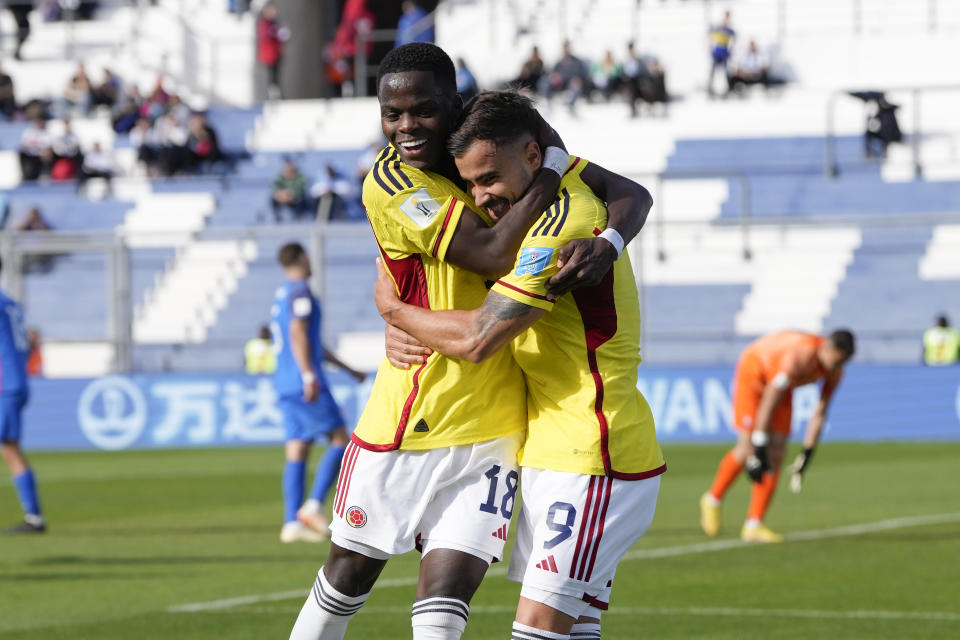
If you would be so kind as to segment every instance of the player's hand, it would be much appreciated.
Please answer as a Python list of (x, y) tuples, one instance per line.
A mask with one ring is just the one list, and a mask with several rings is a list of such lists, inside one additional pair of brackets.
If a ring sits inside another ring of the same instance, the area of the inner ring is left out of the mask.
[(320, 383), (315, 373), (311, 372), (301, 372), (301, 375), (303, 391), (302, 397), (305, 402), (311, 403), (315, 401), (318, 397), (320, 389)]
[(421, 343), (404, 331), (387, 323), (385, 331), (385, 352), (388, 360), (392, 366), (402, 369), (409, 369), (411, 364), (419, 365), (426, 361), (427, 357), (433, 353), (431, 349)]
[(746, 471), (753, 482), (757, 483), (761, 482), (764, 473), (770, 469), (767, 453), (768, 435), (764, 432), (754, 430), (751, 436), (751, 442), (753, 446), (753, 453), (746, 458), (745, 465)]
[(389, 323), (389, 313), (398, 307), (402, 302), (398, 294), (394, 282), (387, 273), (382, 260), (379, 256), (376, 260), (377, 272), (377, 278), (374, 289), (374, 296), (378, 311), (383, 318)]
[(793, 493), (801, 493), (803, 482), (803, 474), (811, 460), (814, 449), (809, 447), (799, 454), (790, 468), (791, 473), (790, 484), (790, 488)]
[(545, 150), (548, 146), (554, 146), (566, 150), (566, 147), (559, 135), (537, 110), (536, 115), (538, 122), (538, 128), (537, 137), (541, 146), (541, 150)]
[(575, 288), (582, 286), (593, 286), (599, 284), (610, 269), (617, 258), (616, 248), (605, 238), (596, 237), (587, 239), (574, 239), (569, 242), (559, 251), (558, 258), (559, 271), (547, 281), (547, 298), (553, 301)]

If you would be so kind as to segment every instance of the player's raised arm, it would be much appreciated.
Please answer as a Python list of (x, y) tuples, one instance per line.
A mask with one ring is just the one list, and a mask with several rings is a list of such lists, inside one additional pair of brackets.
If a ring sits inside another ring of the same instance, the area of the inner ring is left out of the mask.
[[(493, 227), (488, 226), (480, 217), (465, 209), (453, 236), (447, 254), (448, 261), (466, 269), (486, 276), (494, 280), (508, 272), (513, 265), (522, 240), (532, 225), (554, 201), (562, 176), (569, 162), (569, 157), (558, 134), (538, 114), (539, 122), (538, 141), (530, 144), (530, 153), (537, 156), (530, 161), (542, 165), (529, 187), (515, 203), (499, 202), (497, 207), (489, 207), (489, 212), (499, 220)], [(455, 154), (467, 147), (467, 132), (455, 132), (450, 140), (450, 147)], [(487, 176), (488, 180), (498, 176)]]
[(404, 303), (397, 295), (394, 283), (387, 274), (380, 259), (377, 259), (378, 278), (375, 288), (375, 300), (381, 315), (387, 323), (403, 330), (437, 351), (448, 356), (467, 360), (475, 363), (485, 360), (505, 346), (515, 337), (531, 326), (547, 312), (543, 309), (527, 305), (492, 291), (486, 297), (482, 306), (472, 310), (433, 311)]
[(582, 179), (596, 196), (607, 203), (608, 219), (607, 227), (597, 238), (572, 240), (560, 250), (559, 261), (560, 271), (553, 276), (548, 283), (548, 296), (555, 298), (579, 286), (598, 284), (625, 247), (639, 232), (644, 225), (653, 203), (652, 197), (646, 188), (631, 180), (591, 163), (585, 167), (581, 173)]

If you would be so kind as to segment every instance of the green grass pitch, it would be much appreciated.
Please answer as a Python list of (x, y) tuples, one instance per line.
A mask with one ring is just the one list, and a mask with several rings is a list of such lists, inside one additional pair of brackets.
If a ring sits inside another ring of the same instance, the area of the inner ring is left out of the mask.
[[(620, 566), (604, 628), (604, 638), (960, 638), (960, 444), (824, 444), (811, 467), (803, 494), (789, 494), (783, 481), (767, 520), (772, 529), (795, 536), (781, 545), (744, 547), (707, 540), (699, 531), (697, 499), (711, 480), (724, 446), (667, 446), (668, 466), (653, 527)], [(0, 538), (0, 639), (245, 639), (286, 638), (305, 595), (325, 555), (327, 545), (279, 544), (281, 451), (273, 449), (41, 454), (32, 455), (51, 529), (46, 536)], [(368, 603), (352, 622), (348, 639), (410, 638), (409, 613), (418, 556), (411, 554), (391, 560)], [(519, 587), (506, 581), (499, 563), (475, 597), (465, 639), (507, 639)], [(722, 541), (735, 542), (746, 506), (748, 481), (741, 477), (725, 504)], [(20, 516), (12, 486), (6, 478), (0, 482), (0, 516), (10, 525)], [(217, 602), (189, 612), (177, 606)]]

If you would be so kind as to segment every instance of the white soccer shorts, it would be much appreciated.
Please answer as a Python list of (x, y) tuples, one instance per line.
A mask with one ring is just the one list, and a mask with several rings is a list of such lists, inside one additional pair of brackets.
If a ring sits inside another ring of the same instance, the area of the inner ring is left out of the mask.
[(332, 543), (364, 553), (363, 547), (371, 547), (387, 556), (401, 554), (414, 549), (450, 548), (467, 552), (487, 560), (502, 558), (511, 517), (518, 498), (519, 480), (517, 453), (523, 441), (523, 434), (519, 433), (480, 443), (419, 451), (401, 450), (378, 452), (363, 449), (351, 441), (344, 455), (333, 508)]
[(522, 507), (519, 517), (517, 542), (513, 551), (508, 574), (508, 579), (545, 591), (579, 598), (602, 610), (607, 608), (612, 581), (621, 557), (647, 530), (653, 520), (660, 483), (660, 476), (634, 481), (530, 468), (522, 468)]

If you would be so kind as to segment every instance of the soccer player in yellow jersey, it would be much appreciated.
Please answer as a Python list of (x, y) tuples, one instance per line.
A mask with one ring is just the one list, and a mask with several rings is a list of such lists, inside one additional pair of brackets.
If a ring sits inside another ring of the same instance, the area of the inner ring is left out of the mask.
[[(369, 401), (344, 457), (333, 508), (331, 551), (296, 622), (291, 639), (343, 639), (349, 620), (362, 606), (388, 558), (420, 547), (423, 553), (412, 619), (414, 640), (457, 640), (465, 628), (471, 598), (493, 559), (501, 558), (518, 488), (517, 454), (527, 425), (525, 380), (510, 353), (505, 352), (476, 363), (435, 353), (405, 371), (381, 364)], [(454, 67), (448, 56), (435, 45), (416, 43), (394, 49), (380, 64), (378, 84), (382, 128), (389, 142), (364, 182), (363, 200), (385, 266), (404, 301), (424, 309), (470, 309), (482, 303), (487, 290), (484, 283), (509, 271), (527, 230), (552, 203), (570, 156), (560, 148), (548, 147), (545, 165), (507, 214), (506, 207), (477, 211), (446, 149), (447, 138), (463, 108), (455, 92)], [(566, 288), (574, 281), (594, 281), (607, 271), (616, 257), (615, 239), (634, 237), (650, 208), (649, 194), (636, 184), (597, 168), (581, 177), (610, 201), (611, 215), (605, 239), (590, 238), (564, 247), (568, 254)]]
[[(571, 239), (595, 237), (607, 224), (607, 208), (581, 180), (587, 161), (570, 156), (553, 205), (534, 223), (524, 239), (513, 269), (494, 284), (482, 303), (472, 310), (433, 311), (402, 300), (382, 264), (375, 294), (383, 318), (454, 361), (483, 364), (511, 352), (526, 376), (528, 433), (520, 457), (522, 506), (517, 544), (508, 576), (523, 584), (512, 638), (519, 640), (600, 637), (599, 612), (606, 608), (617, 563), (625, 551), (643, 535), (652, 520), (664, 461), (656, 439), (651, 409), (637, 389), (640, 337), (639, 299), (628, 257), (622, 256), (596, 286), (582, 287), (558, 299), (548, 294), (547, 281), (557, 270), (557, 253)], [(535, 135), (536, 113), (528, 99), (510, 92), (485, 92), (468, 105), (465, 118), (448, 142), (456, 163), (478, 205), (500, 213), (519, 200), (543, 164), (543, 157)], [(495, 510), (497, 499), (492, 491), (486, 506)]]

